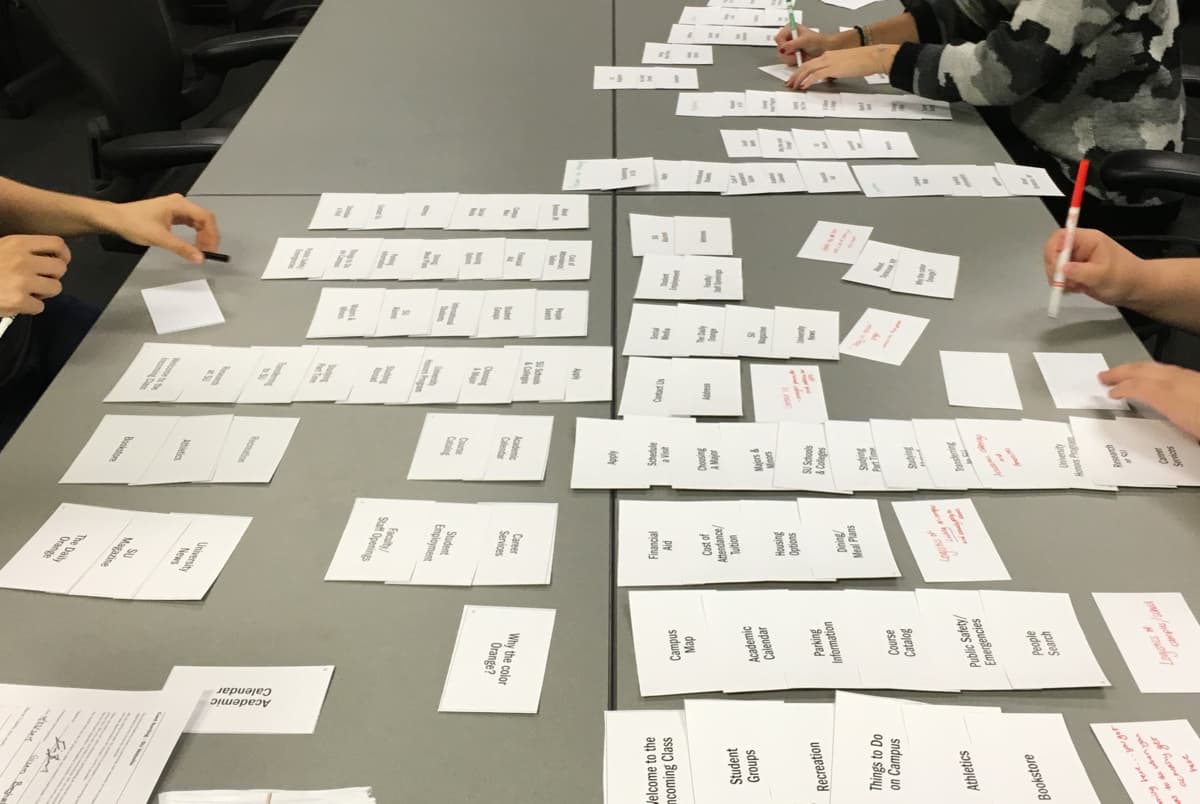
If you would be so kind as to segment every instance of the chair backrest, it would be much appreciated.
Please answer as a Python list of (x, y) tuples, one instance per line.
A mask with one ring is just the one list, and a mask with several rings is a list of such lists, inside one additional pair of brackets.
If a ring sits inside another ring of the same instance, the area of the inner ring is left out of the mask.
[(150, 131), (177, 129), (182, 121), (183, 60), (162, 0), (25, 0), (27, 4), (61, 53), (77, 70), (95, 93), (114, 133), (120, 136)]

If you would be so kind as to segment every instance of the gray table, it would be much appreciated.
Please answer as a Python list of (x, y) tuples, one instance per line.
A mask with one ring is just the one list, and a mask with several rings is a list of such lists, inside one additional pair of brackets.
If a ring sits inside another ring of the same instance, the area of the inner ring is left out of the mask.
[[(372, 784), (380, 801), (556, 801), (571, 788), (587, 800), (599, 800), (599, 791), (579, 783), (600, 778), (602, 715), (609, 701), (610, 500), (608, 493), (578, 493), (568, 489), (575, 415), (609, 417), (610, 404), (470, 406), (469, 411), (553, 415), (557, 421), (545, 483), (411, 483), (404, 479), (426, 408), (297, 404), (288, 406), (104, 405), (100, 400), (146, 340), (155, 338), (138, 290), (197, 276), (197, 269), (159, 253), (146, 257), (0, 459), (0, 483), (5, 499), (0, 561), (7, 561), (62, 501), (146, 510), (250, 515), (255, 519), (204, 604), (107, 601), (0, 590), (0, 642), (11, 647), (0, 656), (3, 682), (125, 689), (158, 689), (173, 665), (337, 665), (336, 674), (315, 736), (185, 736), (162, 781), (161, 789), (276, 787), (306, 789)], [(322, 581), (356, 496), (468, 501), (558, 501), (560, 508), (553, 583), (550, 587), (457, 589), (396, 587)], [(147, 488), (55, 485), (104, 413), (193, 414), (232, 411), (242, 415), (298, 415), (302, 421), (270, 486), (195, 486)], [(205, 344), (279, 345), (300, 343), (323, 283), (258, 281), (277, 236), (303, 236), (317, 198), (200, 198), (219, 214), (232, 264), (205, 266), (228, 323), (156, 340)], [(558, 614), (539, 716), (438, 715), (438, 700), (464, 603), (557, 608)], [(590, 338), (538, 343), (610, 344), (611, 296), (611, 200), (595, 199), (591, 208), (592, 232), (548, 232), (547, 237), (594, 240)], [(389, 339), (387, 343), (448, 346), (447, 339)], [(530, 283), (460, 283), (454, 287), (531, 287)], [(583, 287), (583, 283), (552, 283), (557, 288)]]
[[(162, 782), (162, 789), (371, 784), (382, 801), (550, 802), (567, 790), (580, 801), (600, 802), (601, 714), (606, 707), (680, 706), (678, 699), (643, 700), (638, 696), (625, 593), (612, 587), (613, 494), (571, 492), (568, 479), (574, 416), (610, 416), (611, 405), (517, 405), (511, 411), (557, 416), (548, 479), (544, 484), (409, 483), (403, 480), (424, 409), (339, 407), (319, 404), (236, 408), (247, 415), (301, 415), (302, 423), (273, 483), (267, 487), (207, 486), (147, 489), (55, 485), (104, 412), (197, 413), (214, 407), (102, 405), (99, 401), (152, 331), (136, 291), (196, 275), (160, 254), (146, 258), (0, 461), (5, 510), (0, 560), (8, 559), (61, 501), (139, 508), (254, 515), (254, 523), (204, 604), (117, 603), (0, 590), (0, 638), (16, 649), (0, 656), (0, 681), (139, 689), (157, 687), (173, 664), (336, 664), (338, 669), (315, 737), (185, 737)], [(221, 217), (233, 265), (206, 267), (229, 323), (163, 340), (225, 344), (296, 344), (301, 340), (321, 284), (256, 281), (276, 236), (301, 235), (319, 192), (432, 190), (554, 192), (566, 158), (612, 155), (724, 160), (719, 128), (859, 127), (858, 121), (676, 118), (673, 93), (590, 91), (593, 64), (637, 64), (643, 42), (663, 40), (683, 3), (526, 1), (492, 8), (478, 26), (464, 25), (460, 6), (426, 0), (329, 0), (196, 188)], [(838, 418), (948, 416), (936, 354), (941, 347), (1012, 352), (1028, 415), (1057, 418), (1029, 354), (1034, 349), (1099, 350), (1113, 363), (1144, 356), (1122, 323), (1048, 326), (1037, 264), (1049, 217), (1034, 200), (873, 200), (855, 196), (737, 198), (624, 196), (593, 199), (591, 232), (548, 235), (595, 240), (590, 344), (622, 343), (638, 266), (628, 253), (628, 212), (732, 216), (736, 254), (746, 259), (747, 303), (838, 308), (846, 328), (867, 305), (931, 316), (931, 324), (902, 369), (851, 359), (821, 366), (830, 408)], [(1012, 710), (1064, 711), (1103, 801), (1123, 801), (1118, 783), (1085, 727), (1092, 721), (1188, 716), (1200, 723), (1194, 697), (1139, 695), (1087, 595), (1088, 591), (1182, 590), (1200, 607), (1194, 572), (1200, 553), (1194, 531), (1200, 500), (1193, 492), (1124, 491), (1114, 496), (1070, 493), (972, 494), (1013, 575), (1012, 588), (1069, 591), (1114, 688), (1098, 691), (927, 697), (997, 704)], [(408, 589), (321, 582), (355, 496), (557, 501), (561, 504), (554, 582), (548, 589)], [(436, 707), (462, 603), (552, 606), (559, 610), (540, 715), (534, 717), (438, 715)], [(929, 300), (840, 283), (841, 266), (798, 261), (793, 255), (817, 218), (874, 225), (879, 240), (964, 255), (957, 301)], [(908, 129), (924, 161), (987, 163), (1005, 154), (972, 111), (955, 109), (955, 123), (887, 121), (878, 127)], [(717, 65), (699, 68), (704, 89), (778, 88), (754, 68), (775, 58), (771, 49), (717, 47)], [(805, 21), (828, 29), (881, 16), (894, 2), (849, 13), (809, 1)], [(905, 579), (863, 586), (910, 589), (919, 576), (887, 505), (883, 513)], [(684, 500), (694, 496), (659, 490), (644, 496)], [(827, 700), (825, 692), (764, 696)]]
[(429, 0), (344, 0), (326, 3), (195, 187), (196, 194), (315, 194), (328, 191), (367, 192), (438, 191), (487, 192), (546, 192), (560, 188), (565, 160), (611, 156), (614, 117), (610, 97), (590, 91), (592, 65), (611, 63), (612, 17), (608, 2), (563, 2), (537, 0), (485, 5)]

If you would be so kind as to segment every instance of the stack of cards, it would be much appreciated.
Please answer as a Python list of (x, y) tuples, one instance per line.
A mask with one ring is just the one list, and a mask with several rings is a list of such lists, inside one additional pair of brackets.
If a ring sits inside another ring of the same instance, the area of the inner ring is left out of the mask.
[[(901, 94), (851, 93), (821, 89), (802, 93), (787, 91), (703, 92), (680, 92), (675, 114), (682, 116), (723, 117), (732, 116), (927, 120), (952, 120), (950, 103)], [(768, 32), (769, 45), (774, 45), (774, 30)]]
[(306, 791), (277, 790), (273, 789), (234, 791), (230, 790), (208, 791), (176, 791), (159, 793), (158, 804), (211, 804), (218, 801), (222, 804), (316, 804), (375, 804), (376, 800), (370, 787), (361, 787), (330, 790)]
[(648, 254), (643, 260), (634, 298), (647, 300), (714, 301), (740, 301), (743, 297), (743, 283), (742, 262), (741, 258), (714, 256), (680, 256), (664, 254)]
[[(899, 577), (876, 500), (818, 500), (803, 498), (793, 501), (621, 501), (619, 512), (618, 584), (622, 586), (676, 586), (777, 581), (827, 581), (862, 578)], [(973, 582), (1009, 580), (1009, 575), (970, 499), (892, 503), (906, 538), (927, 582)]]
[(299, 422), (298, 418), (268, 417), (238, 417), (230, 415), (194, 416), (154, 416), (106, 415), (59, 482), (63, 484), (100, 484), (145, 485), (191, 483), (270, 483)]
[(495, 238), (420, 240), (412, 239), (346, 238), (279, 238), (261, 278), (267, 280), (299, 279), (332, 281), (361, 280), (433, 281), (438, 280), (511, 280), (557, 281), (585, 280), (590, 278), (592, 241)]
[(647, 42), (644, 48), (642, 60), (642, 64), (713, 64), (713, 51), (711, 46), (705, 45), (684, 45)]
[(550, 416), (527, 416), (430, 413), (426, 415), (407, 478), (411, 480), (540, 481), (544, 479), (549, 453), (554, 419)]
[(360, 288), (323, 288), (306, 336), (310, 339), (355, 337), (402, 337), (541, 338), (583, 337), (587, 336), (589, 291), (518, 289), (492, 290), (452, 290)]
[(889, 159), (919, 158), (907, 132), (868, 129), (848, 130), (793, 129), (789, 130), (751, 129), (747, 130), (722, 130), (721, 135), (728, 156), (735, 159), (752, 158), (816, 160), (835, 159)]
[(538, 710), (556, 612), (552, 609), (469, 606), (464, 608), (438, 710), (442, 712), (478, 712), (536, 714)]
[(1041, 689), (1099, 687), (1110, 685), (1092, 652), (1067, 593), (919, 589), (914, 591), (806, 591), (784, 590), (742, 591), (682, 590), (628, 592), (640, 692), (644, 696), (698, 693), (837, 688), (935, 691)]
[(634, 358), (629, 359), (618, 416), (742, 416), (740, 361), (734, 360), (698, 358)]
[(1004, 714), (999, 708), (931, 705), (838, 691), (834, 703), (787, 703), (780, 701), (685, 700), (685, 709), (607, 712), (605, 717), (604, 786), (606, 804), (646, 800), (647, 795), (679, 804), (721, 804), (761, 802), (828, 802), (851, 804), (867, 801), (959, 801), (1100, 803), (1060, 714)]
[(479, 348), (366, 347), (362, 346), (238, 347), (146, 343), (104, 401), (115, 402), (286, 404), (293, 402), (329, 402), (351, 404), (504, 404), (514, 402), (582, 402), (611, 400), (612, 347), (558, 346)]
[(38, 531), (0, 571), (0, 587), (61, 594), (135, 600), (202, 600), (251, 523), (250, 517), (132, 511), (62, 503)]
[(366, 581), (413, 585), (476, 586), (546, 585), (550, 584), (558, 508), (557, 504), (507, 503), (446, 503), (420, 500), (358, 499), (355, 504), (324, 580), (331, 581)]
[(693, 68), (647, 67), (596, 66), (594, 70), (593, 89), (602, 90), (631, 89), (698, 89), (699, 85), (697, 71)]
[(677, 216), (673, 217), (636, 214), (630, 213), (629, 220), (632, 251), (634, 256), (657, 255), (705, 255), (726, 256), (733, 254), (731, 220), (727, 218), (713, 218)]
[(795, 420), (754, 423), (699, 423), (687, 418), (669, 419), (665, 410), (648, 417), (645, 395), (636, 398), (640, 414), (621, 420), (577, 418), (572, 488), (640, 489), (665, 485), (678, 489), (763, 491), (784, 490), (831, 493), (883, 491), (996, 489), (1001, 490), (1069, 489), (1113, 492), (1117, 486), (1150, 487), (1200, 486), (1200, 446), (1165, 421), (1072, 419), (1071, 424), (1040, 420), (948, 419), (845, 421), (805, 421), (816, 416), (815, 404)]
[(743, 305), (702, 305), (698, 304), (656, 305), (634, 303), (622, 352), (627, 356), (672, 357), (753, 357), (759, 358), (837, 360), (839, 355), (839, 313), (835, 311), (782, 307), (766, 308)]
[(586, 229), (589, 225), (587, 199), (558, 195), (523, 195), (431, 193), (385, 194), (353, 193), (323, 193), (309, 225), (309, 230), (380, 230), (405, 229), (496, 230), (541, 230)]

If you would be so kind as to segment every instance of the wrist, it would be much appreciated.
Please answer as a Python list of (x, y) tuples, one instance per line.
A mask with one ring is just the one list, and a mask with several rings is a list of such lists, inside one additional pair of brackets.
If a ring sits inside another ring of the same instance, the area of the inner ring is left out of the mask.
[(80, 213), (80, 222), (89, 232), (98, 234), (102, 233), (111, 234), (117, 233), (117, 224), (119, 217), (119, 204), (112, 202), (88, 199), (84, 202), (84, 206)]
[(850, 30), (827, 35), (827, 50), (836, 50), (856, 48), (861, 46), (858, 31), (852, 27)]
[(877, 44), (871, 46), (876, 55), (877, 72), (887, 75), (891, 73), (892, 68), (899, 50), (899, 46), (894, 44)]

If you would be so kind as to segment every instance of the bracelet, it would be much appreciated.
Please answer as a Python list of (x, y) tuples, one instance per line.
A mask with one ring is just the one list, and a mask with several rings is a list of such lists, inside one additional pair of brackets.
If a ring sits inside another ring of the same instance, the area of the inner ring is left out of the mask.
[(860, 46), (865, 46), (868, 44), (868, 40), (867, 35), (863, 27), (856, 24), (853, 28), (857, 33), (859, 38)]
[(871, 29), (870, 25), (868, 25), (863, 27), (863, 32), (862, 37), (864, 41), (864, 45), (868, 46), (874, 44), (874, 40), (871, 33)]

